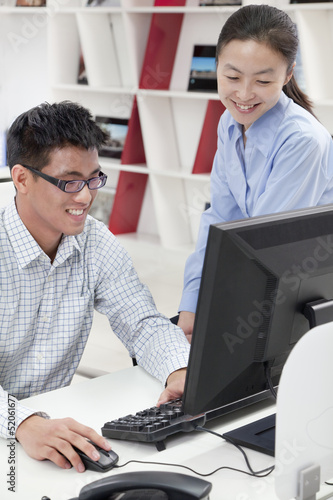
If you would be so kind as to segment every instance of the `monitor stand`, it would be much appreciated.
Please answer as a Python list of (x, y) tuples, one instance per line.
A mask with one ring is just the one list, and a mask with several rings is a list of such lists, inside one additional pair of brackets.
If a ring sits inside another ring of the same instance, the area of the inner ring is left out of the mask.
[(225, 440), (241, 446), (243, 446), (274, 457), (275, 447), (275, 432), (276, 414), (273, 414), (256, 421), (233, 430), (225, 433), (222, 436)]
[(317, 326), (325, 324), (333, 321), (333, 300), (323, 299), (318, 300), (306, 303), (303, 312), (304, 316), (308, 319), (309, 323), (311, 329)]

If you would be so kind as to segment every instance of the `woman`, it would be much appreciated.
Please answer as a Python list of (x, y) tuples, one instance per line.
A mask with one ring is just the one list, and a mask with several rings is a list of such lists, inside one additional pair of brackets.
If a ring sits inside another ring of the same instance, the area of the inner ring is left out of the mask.
[(237, 10), (227, 21), (223, 27), (217, 43), (216, 55), (218, 90), (219, 96), (226, 109), (218, 124), (218, 144), (211, 175), (211, 206), (202, 216), (196, 250), (186, 261), (183, 294), (179, 308), (180, 314), (178, 325), (182, 327), (190, 342), (192, 333), (209, 225), (217, 223), (333, 202), (333, 143), (329, 133), (314, 116), (309, 98), (299, 89), (293, 74), (298, 46), (298, 39), (296, 26), (284, 11), (265, 5), (250, 5)]

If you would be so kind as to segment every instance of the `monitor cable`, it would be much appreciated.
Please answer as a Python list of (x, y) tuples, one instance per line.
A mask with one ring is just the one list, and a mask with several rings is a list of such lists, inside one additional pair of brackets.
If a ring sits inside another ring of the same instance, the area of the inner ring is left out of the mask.
[(249, 459), (246, 453), (240, 445), (235, 442), (230, 438), (222, 435), (216, 432), (206, 428), (199, 426), (198, 426), (194, 429), (197, 431), (204, 431), (214, 435), (223, 439), (237, 448), (242, 454), (246, 464), (250, 472), (248, 474), (252, 476), (259, 477), (265, 477), (272, 473), (274, 469), (275, 466), (273, 465), (269, 467), (262, 470), (256, 471), (254, 471), (249, 461)]
[(234, 443), (231, 439), (227, 439), (220, 434), (213, 431), (200, 426), (196, 426), (195, 429), (197, 431), (207, 432), (216, 436), (230, 443), (236, 447), (242, 454), (248, 468), (248, 471), (228, 466), (223, 466), (219, 467), (212, 471), (207, 473), (202, 473), (195, 470), (188, 466), (181, 464), (150, 461), (129, 460), (125, 463), (120, 465), (118, 464), (113, 468), (116, 469), (122, 468), (130, 464), (134, 463), (148, 465), (157, 465), (173, 467), (177, 467), (185, 469), (199, 476), (203, 477), (207, 477), (212, 475), (222, 470), (229, 470), (255, 477), (260, 478), (266, 477), (273, 472), (275, 466), (271, 466), (262, 470), (254, 471), (245, 452), (238, 444)]
[(273, 363), (273, 361), (265, 361), (264, 364), (265, 375), (268, 386), (274, 398), (277, 399), (277, 392), (273, 384), (271, 376), (271, 370)]

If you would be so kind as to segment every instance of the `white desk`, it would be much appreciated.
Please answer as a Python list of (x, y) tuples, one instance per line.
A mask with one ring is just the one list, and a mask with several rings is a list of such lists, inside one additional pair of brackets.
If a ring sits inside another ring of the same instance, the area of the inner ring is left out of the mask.
[[(33, 409), (46, 411), (54, 418), (70, 416), (98, 431), (106, 421), (129, 414), (154, 405), (162, 389), (161, 384), (139, 367), (133, 367), (28, 399), (24, 402)], [(164, 470), (188, 474), (192, 473), (177, 467), (137, 464), (132, 464), (120, 469), (114, 469), (105, 474), (88, 471), (80, 475), (74, 469), (62, 470), (49, 461), (39, 462), (27, 456), (19, 444), (15, 447), (16, 461), (15, 479), (16, 493), (8, 491), (7, 481), (9, 450), (7, 440), (0, 440), (0, 500), (41, 500), (43, 494), (53, 500), (66, 500), (78, 495), (82, 487), (86, 484), (109, 475), (139, 470)], [(239, 451), (225, 441), (207, 433), (192, 432), (188, 434), (176, 434), (166, 440), (166, 450), (158, 452), (153, 444), (130, 442), (111, 440), (112, 446), (119, 456), (119, 466), (129, 460), (154, 461), (166, 463), (180, 463), (203, 473), (207, 473), (221, 466), (227, 466), (247, 470), (245, 463)], [(259, 479), (229, 470), (222, 470), (204, 479), (213, 483), (210, 500), (277, 500), (274, 489), (274, 475)], [(218, 432), (223, 432), (274, 412), (274, 407), (261, 403), (250, 409), (245, 410), (211, 421), (208, 426)], [(248, 454), (252, 467), (257, 471), (273, 464), (274, 459), (248, 449)]]

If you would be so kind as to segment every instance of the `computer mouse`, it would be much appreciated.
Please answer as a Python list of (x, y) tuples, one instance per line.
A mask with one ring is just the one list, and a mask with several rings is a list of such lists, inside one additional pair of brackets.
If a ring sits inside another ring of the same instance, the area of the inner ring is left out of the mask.
[(119, 459), (119, 456), (113, 450), (107, 451), (90, 441), (89, 442), (96, 448), (100, 455), (100, 459), (98, 461), (94, 461), (81, 450), (75, 447), (74, 448), (79, 455), (86, 469), (88, 470), (100, 472), (106, 472), (110, 470), (115, 466)]

